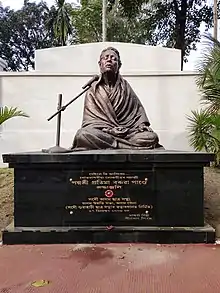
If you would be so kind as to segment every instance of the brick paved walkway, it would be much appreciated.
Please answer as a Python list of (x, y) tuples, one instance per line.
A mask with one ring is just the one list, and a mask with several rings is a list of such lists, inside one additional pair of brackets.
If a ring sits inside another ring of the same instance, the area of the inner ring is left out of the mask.
[[(53, 293), (138, 293), (220, 293), (220, 245), (168, 245), (110, 244), (108, 245), (65, 245), (21, 246), (0, 246), (0, 293), (7, 293), (46, 292)], [(34, 287), (31, 283), (42, 279), (47, 280), (51, 283), (43, 287)]]

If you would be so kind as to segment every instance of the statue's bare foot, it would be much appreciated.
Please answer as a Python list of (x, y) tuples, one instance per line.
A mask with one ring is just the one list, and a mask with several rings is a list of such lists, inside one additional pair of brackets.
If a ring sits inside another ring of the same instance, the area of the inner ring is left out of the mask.
[(73, 152), (78, 151), (88, 151), (88, 149), (86, 148), (81, 147), (77, 148), (72, 148), (69, 150)]

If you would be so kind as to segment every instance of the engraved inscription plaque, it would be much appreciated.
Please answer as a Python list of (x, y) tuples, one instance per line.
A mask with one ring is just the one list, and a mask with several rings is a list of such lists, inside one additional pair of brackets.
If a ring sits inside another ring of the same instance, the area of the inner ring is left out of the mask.
[(131, 171), (127, 172), (121, 171), (86, 171), (84, 172), (71, 172), (68, 177), (68, 191), (64, 214), (64, 224), (67, 225), (113, 225), (117, 223), (117, 225), (148, 225), (153, 223), (155, 216), (154, 214), (155, 200), (153, 184), (153, 173), (150, 171)]

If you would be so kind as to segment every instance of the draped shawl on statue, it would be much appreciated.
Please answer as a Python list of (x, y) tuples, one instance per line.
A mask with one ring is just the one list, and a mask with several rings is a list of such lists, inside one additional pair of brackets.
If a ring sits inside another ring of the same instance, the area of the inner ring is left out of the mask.
[(144, 109), (140, 101), (132, 89), (128, 82), (119, 75), (116, 83), (113, 89), (110, 92), (105, 85), (101, 83), (101, 77), (98, 82), (94, 83), (87, 93), (85, 99), (82, 127), (92, 126), (100, 129), (117, 127), (121, 126), (129, 129), (129, 132), (131, 132), (138, 128), (138, 126), (144, 123), (148, 126), (150, 125), (149, 121), (147, 117)]

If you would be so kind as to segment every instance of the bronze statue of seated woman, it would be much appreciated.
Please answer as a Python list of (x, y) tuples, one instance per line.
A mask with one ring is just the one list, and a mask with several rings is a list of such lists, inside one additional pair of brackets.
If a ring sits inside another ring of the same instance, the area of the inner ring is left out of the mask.
[(72, 150), (115, 149), (148, 149), (163, 148), (159, 143), (158, 135), (150, 128), (150, 124), (143, 107), (140, 101), (127, 81), (120, 75), (119, 70), (121, 66), (120, 54), (115, 48), (109, 47), (101, 52), (99, 64), (101, 74), (99, 80), (93, 83), (91, 87), (88, 91), (85, 97), (85, 101), (83, 117), (82, 128), (78, 130), (73, 141)]

